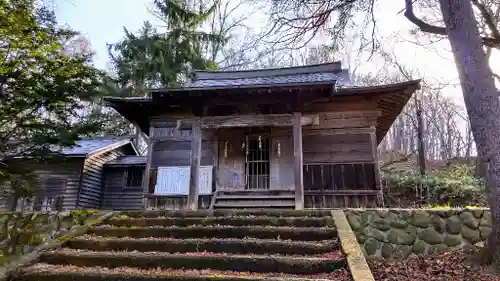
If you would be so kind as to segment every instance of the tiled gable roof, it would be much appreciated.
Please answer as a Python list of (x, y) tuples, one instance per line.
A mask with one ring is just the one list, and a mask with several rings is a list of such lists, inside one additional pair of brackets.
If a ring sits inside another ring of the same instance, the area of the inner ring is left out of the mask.
[(235, 87), (242, 86), (276, 85), (285, 84), (300, 84), (307, 83), (330, 82), (342, 85), (349, 83), (349, 71), (341, 69), (340, 62), (331, 63), (305, 66), (273, 69), (267, 69), (244, 71), (223, 71), (211, 72), (199, 71), (195, 72), (195, 78), (185, 88)]

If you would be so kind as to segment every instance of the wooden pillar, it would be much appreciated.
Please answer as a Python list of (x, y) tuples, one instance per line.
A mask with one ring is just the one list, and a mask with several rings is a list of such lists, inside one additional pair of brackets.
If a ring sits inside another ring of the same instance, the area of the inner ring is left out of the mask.
[(148, 147), (147, 158), (146, 167), (144, 172), (142, 181), (143, 199), (143, 208), (146, 209), (148, 204), (147, 203), (148, 199), (144, 196), (149, 193), (149, 188), (151, 183), (150, 179), (152, 163), (152, 159), (154, 151), (154, 148), (157, 142), (153, 140), (154, 127), (152, 126), (151, 125), (150, 130), (148, 143)]
[(193, 121), (192, 130), (191, 151), (190, 170), (189, 193), (188, 194), (187, 208), (190, 210), (198, 210), (198, 201), (199, 179), (200, 170), (201, 154), (201, 146), (202, 142), (201, 133), (201, 123), (199, 119), (194, 122)]
[(294, 156), (294, 171), (295, 193), (295, 209), (300, 210), (304, 209), (304, 197), (303, 174), (303, 161), (302, 138), (301, 113), (294, 113), (293, 120), (293, 134)]
[(377, 203), (380, 207), (384, 205), (383, 193), (381, 183), (380, 171), (378, 153), (378, 143), (376, 133), (376, 131), (374, 127), (372, 127), (373, 131), (370, 134), (370, 139), (372, 147), (372, 152), (374, 167), (375, 182), (376, 188), (380, 192), (378, 196), (377, 197)]

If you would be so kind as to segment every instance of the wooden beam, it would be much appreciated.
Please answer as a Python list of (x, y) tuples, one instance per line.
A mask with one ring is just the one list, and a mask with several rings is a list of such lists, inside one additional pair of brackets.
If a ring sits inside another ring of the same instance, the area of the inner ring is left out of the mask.
[(315, 126), (319, 126), (320, 122), (320, 119), (318, 114), (315, 115), (301, 116), (300, 120), (301, 124), (301, 126), (308, 126), (312, 125)]
[(285, 127), (292, 126), (292, 115), (288, 114), (272, 114), (270, 115), (241, 115), (223, 116), (203, 117), (201, 120), (201, 127), (204, 129), (228, 128), (239, 127), (253, 127), (268, 126)]
[(302, 136), (301, 115), (300, 113), (295, 113), (293, 116), (293, 135), (294, 157), (294, 171), (295, 193), (295, 209), (300, 210), (304, 209), (304, 197), (303, 174)]
[[(143, 193), (149, 193), (150, 177), (151, 173), (152, 161), (152, 157), (154, 152), (154, 148), (157, 142), (150, 139), (148, 142), (148, 147), (147, 158), (146, 167), (143, 175), (142, 184)], [(147, 201), (148, 201), (146, 197), (143, 197), (143, 208), (146, 209), (147, 207)], [(154, 128), (152, 125), (150, 128), (150, 136), (152, 136)]]
[[(374, 164), (374, 166), (375, 182), (377, 190), (381, 190), (382, 188), (381, 184), (380, 171), (378, 153), (378, 149), (377, 151), (378, 144), (377, 137), (375, 132), (371, 132), (370, 134), (370, 138), (372, 146), (372, 152)], [(377, 199), (377, 203), (381, 206), (383, 206), (384, 202), (383, 198), (383, 194), (380, 194)]]
[(191, 152), (190, 173), (189, 190), (188, 197), (187, 206), (189, 210), (198, 210), (198, 192), (200, 168), (201, 154), (201, 146), (202, 142), (201, 137), (201, 123), (199, 119), (193, 123), (192, 129)]
[(304, 128), (303, 135), (312, 135), (323, 136), (340, 135), (344, 135), (369, 134), (376, 131), (377, 130), (373, 127), (366, 127), (362, 128), (349, 128), (327, 129)]
[[(293, 124), (293, 114), (262, 114), (258, 115), (240, 115), (218, 116), (210, 116), (201, 118), (201, 129), (233, 128), (256, 127), (261, 127), (265, 126), (274, 127), (291, 127)], [(189, 118), (181, 119), (169, 121), (152, 121), (152, 125), (156, 127), (175, 127), (179, 130), (191, 130), (193, 125), (197, 119)], [(319, 115), (314, 114), (312, 115), (302, 116), (300, 121), (302, 126), (320, 125)]]

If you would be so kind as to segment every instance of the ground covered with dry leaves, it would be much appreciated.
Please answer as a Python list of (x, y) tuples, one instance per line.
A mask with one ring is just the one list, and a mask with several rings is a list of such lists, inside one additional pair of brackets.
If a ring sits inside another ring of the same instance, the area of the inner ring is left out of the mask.
[(488, 269), (473, 263), (470, 258), (472, 254), (461, 251), (454, 251), (445, 253), (432, 255), (424, 255), (416, 257), (412, 257), (404, 260), (390, 261), (378, 261), (373, 260), (368, 262), (376, 281), (469, 281), (500, 281), (500, 276), (495, 276), (488, 273)]
[(328, 281), (326, 280), (343, 281), (352, 281), (350, 274), (346, 269), (341, 269), (328, 273), (313, 274), (309, 275), (297, 274), (271, 273), (273, 272), (265, 273), (228, 271), (209, 269), (198, 270), (190, 269), (164, 269), (160, 268), (154, 269), (145, 269), (126, 267), (113, 268), (97, 267), (85, 267), (42, 264), (35, 264), (28, 269), (32, 272), (70, 273), (84, 274), (90, 278), (93, 275), (103, 275), (107, 276), (120, 275), (127, 275), (132, 281), (134, 276), (151, 276), (160, 277), (177, 276), (185, 278), (188, 277), (198, 277), (202, 276), (217, 277), (221, 278), (226, 277), (246, 277), (261, 278), (264, 280), (268, 278), (291, 278), (305, 279)]

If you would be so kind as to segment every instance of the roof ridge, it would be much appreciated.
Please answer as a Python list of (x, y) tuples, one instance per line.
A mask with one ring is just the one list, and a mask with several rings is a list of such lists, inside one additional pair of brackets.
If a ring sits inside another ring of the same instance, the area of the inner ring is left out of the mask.
[[(267, 78), (269, 77), (286, 77), (290, 76), (307, 75), (321, 73), (337, 73), (340, 71), (334, 70), (330, 70), (326, 71), (311, 72), (295, 73), (290, 73), (271, 75), (263, 75), (248, 77), (245, 78), (247, 79)], [(233, 80), (242, 79), (244, 78), (236, 77), (226, 77), (228, 78), (224, 78), (216, 79), (217, 80)], [(194, 79), (194, 81), (205, 80), (212, 80), (208, 78), (204, 78), (206, 79)]]
[(260, 69), (247, 70), (227, 71), (195, 71), (195, 77), (193, 81), (202, 80), (240, 79), (262, 77), (273, 77), (280, 76), (297, 75), (319, 73), (327, 73), (331, 72), (336, 73), (342, 71), (341, 63), (338, 61), (336, 62), (326, 63), (322, 64), (298, 66), (292, 67)]
[(305, 68), (310, 67), (323, 66), (330, 65), (341, 64), (341, 61), (333, 61), (335, 62), (322, 63), (305, 65), (295, 66), (284, 67), (268, 68), (253, 69), (245, 70), (223, 70), (219, 71), (215, 70), (216, 71), (206, 70), (195, 70), (195, 72), (199, 72), (218, 73), (239, 72), (251, 72), (267, 70), (271, 70), (290, 69)]

